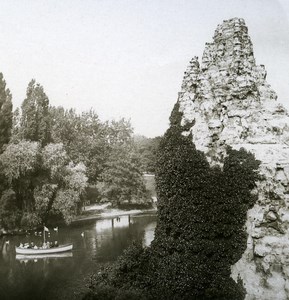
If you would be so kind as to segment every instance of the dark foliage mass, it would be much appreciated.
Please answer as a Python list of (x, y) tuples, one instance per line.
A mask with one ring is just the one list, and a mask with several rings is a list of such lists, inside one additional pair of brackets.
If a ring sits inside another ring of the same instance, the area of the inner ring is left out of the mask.
[(228, 148), (228, 155), (225, 159), (223, 169), (210, 167), (203, 153), (197, 150), (192, 142), (192, 136), (185, 137), (181, 134), (183, 129), (180, 125), (181, 115), (177, 103), (171, 115), (171, 125), (160, 144), (156, 174), (158, 201), (158, 221), (156, 230), (155, 239), (150, 247), (143, 249), (141, 245), (134, 245), (117, 261), (115, 265), (93, 277), (90, 285), (91, 291), (85, 299), (221, 299), (244, 299), (244, 290), (241, 283), (235, 283), (230, 276), (230, 266), (239, 260), (246, 247), (246, 235), (244, 228), (247, 210), (252, 207), (256, 198), (251, 192), (258, 177), (256, 171), (259, 165), (254, 156), (242, 149), (238, 151)]

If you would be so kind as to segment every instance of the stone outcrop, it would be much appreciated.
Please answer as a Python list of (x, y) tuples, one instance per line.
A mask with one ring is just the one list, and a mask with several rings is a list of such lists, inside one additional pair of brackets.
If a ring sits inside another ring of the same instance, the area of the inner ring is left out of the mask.
[(242, 258), (236, 265), (232, 266), (232, 275), (235, 280), (239, 275), (243, 280), (247, 293), (246, 299), (289, 299), (289, 116), (287, 111), (277, 100), (277, 95), (266, 81), (266, 71), (264, 65), (256, 65), (253, 53), (253, 48), (244, 19), (235, 18), (225, 21), (217, 27), (211, 44), (207, 42), (200, 65), (197, 56), (191, 60), (185, 73), (179, 98), (180, 109), (183, 113), (182, 123), (184, 136), (192, 132), (192, 137), (197, 149), (203, 151), (211, 165), (217, 165), (222, 166), (228, 145), (237, 150), (243, 148), (255, 154), (256, 159), (261, 161), (259, 171), (262, 178), (253, 192), (258, 195), (258, 200), (255, 206), (248, 212), (247, 225), (248, 236), (247, 249)]

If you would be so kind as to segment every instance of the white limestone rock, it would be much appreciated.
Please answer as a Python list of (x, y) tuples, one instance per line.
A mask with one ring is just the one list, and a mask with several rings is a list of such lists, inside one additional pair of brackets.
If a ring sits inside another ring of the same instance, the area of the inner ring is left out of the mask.
[(232, 268), (232, 276), (236, 281), (238, 276), (242, 277), (247, 293), (247, 299), (289, 299), (289, 273), (288, 268), (289, 258), (289, 115), (285, 108), (277, 102), (277, 95), (266, 81), (266, 71), (264, 65), (256, 65), (253, 53), (253, 48), (244, 19), (235, 18), (223, 22), (216, 29), (212, 43), (206, 43), (201, 65), (196, 56), (192, 59), (185, 73), (181, 91), (179, 97), (180, 110), (183, 114), (182, 125), (191, 124), (192, 126), (184, 134), (192, 133), (192, 137), (197, 149), (205, 153), (210, 164), (222, 166), (226, 153), (227, 145), (237, 150), (243, 148), (255, 155), (256, 159), (261, 161), (259, 172), (265, 179), (257, 183), (257, 188), (252, 192), (258, 195), (258, 200), (254, 207), (249, 211), (246, 225), (248, 236), (247, 248), (241, 259)]

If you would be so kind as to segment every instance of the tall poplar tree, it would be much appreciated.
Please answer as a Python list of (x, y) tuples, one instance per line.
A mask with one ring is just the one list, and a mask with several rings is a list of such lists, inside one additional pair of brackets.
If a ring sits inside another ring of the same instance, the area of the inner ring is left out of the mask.
[(7, 144), (9, 141), (11, 136), (12, 122), (13, 115), (12, 112), (12, 97), (10, 91), (6, 87), (6, 83), (3, 77), (3, 73), (0, 73), (0, 153), (3, 152), (3, 145)]
[(51, 136), (49, 110), (49, 100), (47, 96), (44, 91), (43, 87), (39, 84), (33, 79), (28, 85), (26, 94), (26, 98), (23, 102), (21, 107), (22, 111), (21, 120), (21, 132), (22, 138), (32, 141), (36, 141), (40, 142), (42, 146), (47, 145), (51, 140)]

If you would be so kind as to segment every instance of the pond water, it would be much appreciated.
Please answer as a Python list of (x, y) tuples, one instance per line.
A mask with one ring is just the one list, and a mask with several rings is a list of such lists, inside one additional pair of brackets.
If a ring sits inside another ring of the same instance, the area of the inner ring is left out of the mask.
[[(16, 256), (15, 251), (15, 246), (21, 242), (23, 243), (32, 241), (36, 244), (41, 244), (42, 238), (38, 233), (33, 233), (25, 236), (5, 237), (0, 240), (1, 251), (0, 256), (0, 300), (25, 299), (25, 300), (42, 299), (81, 299), (81, 295), (87, 290), (86, 285), (86, 280), (93, 271), (97, 271), (103, 264), (113, 262), (134, 240), (141, 241), (145, 245), (149, 245), (154, 236), (154, 229), (156, 225), (156, 215), (146, 215), (122, 216), (118, 218), (89, 221), (83, 221), (68, 227), (59, 228), (57, 233), (51, 227), (49, 240), (52, 241), (58, 240), (59, 244), (69, 243), (73, 243), (74, 249), (70, 252), (60, 254), (53, 257), (27, 257)], [(9, 239), (9, 244), (5, 243)]]

